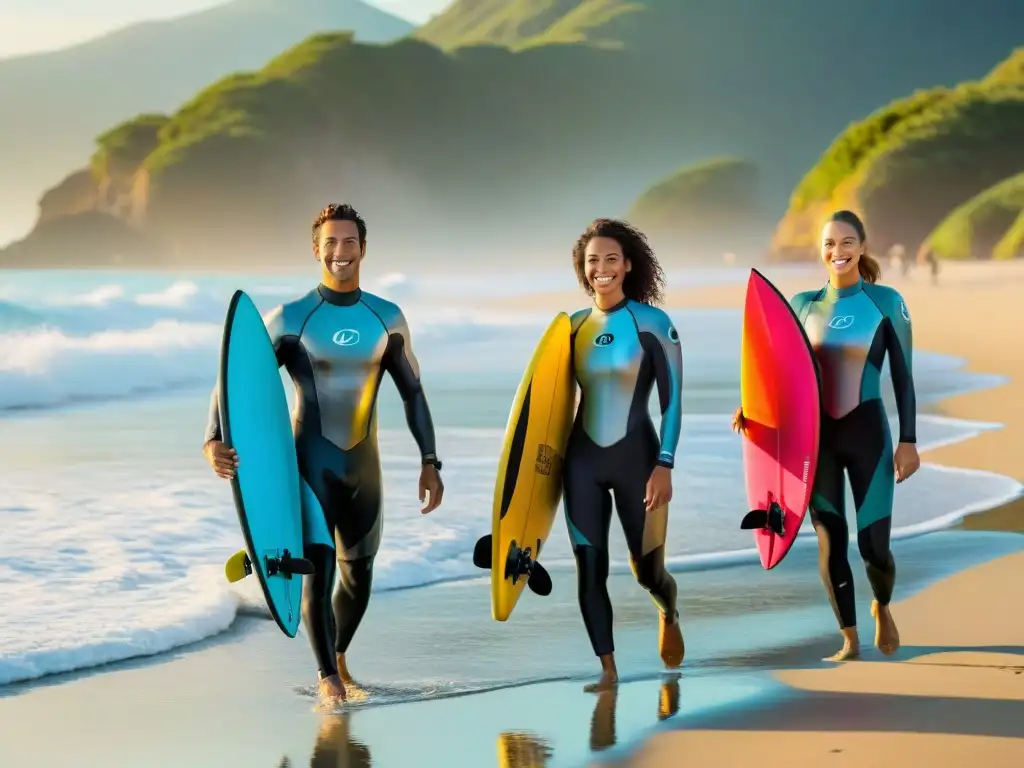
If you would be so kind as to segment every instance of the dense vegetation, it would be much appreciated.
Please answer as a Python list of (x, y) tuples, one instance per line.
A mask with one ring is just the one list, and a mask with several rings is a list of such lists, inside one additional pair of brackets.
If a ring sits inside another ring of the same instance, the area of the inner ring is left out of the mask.
[(514, 49), (521, 49), (544, 44), (586, 43), (594, 46), (617, 48), (623, 45), (615, 22), (626, 21), (629, 14), (649, 10), (651, 4), (629, 0), (457, 0), (444, 11), (418, 30), (415, 34), (417, 38), (446, 49), (485, 44), (495, 44)]
[[(928, 241), (934, 252), (944, 258), (957, 259), (1014, 258), (1013, 238), (1007, 239), (1010, 232), (1024, 215), (1024, 172), (1003, 181), (975, 196), (954, 210), (929, 237)], [(1000, 251), (1000, 243), (1005, 240), (1007, 244)]]
[[(170, 115), (147, 114), (102, 133), (88, 170), (99, 190), (89, 190), (82, 169), (47, 193), (40, 227), (93, 206), (131, 220), (181, 262), (303, 258), (309, 219), (326, 201), (347, 199), (369, 218), (375, 244), (404, 259), (429, 248), (478, 260), (493, 250), (495, 238), (528, 239), (535, 254), (564, 243), (595, 215), (619, 215), (666, 170), (723, 156), (751, 158), (752, 163), (721, 166), (705, 179), (695, 172), (647, 197), (637, 211), (663, 210), (660, 222), (698, 208), (697, 195), (707, 194), (706, 216), (690, 216), (689, 235), (707, 232), (713, 214), (723, 226), (759, 206), (739, 200), (742, 187), (776, 216), (811, 161), (849, 121), (904, 93), (915, 92), (912, 103), (895, 105), (830, 150), (831, 159), (800, 187), (802, 216), (853, 191), (855, 202), (870, 209), (885, 235), (885, 203), (908, 189), (915, 162), (926, 162), (936, 197), (942, 196), (941, 163), (928, 160), (946, 144), (969, 154), (975, 145), (944, 137), (965, 104), (980, 141), (1001, 145), (1009, 129), (1018, 64), (1006, 63), (974, 90), (984, 95), (972, 102), (955, 83), (990, 70), (1024, 21), (1024, 7), (979, 22), (976, 11), (952, 0), (864, 0), (859, 4), (814, 0), (789, 0), (785, 15), (770, 3), (657, 0), (461, 0), (415, 37), (384, 45), (361, 45), (346, 33), (318, 34), (253, 71), (232, 74), (205, 88)], [(871, 57), (828, 56), (805, 43), (826, 26), (872, 41)], [(1000, 179), (980, 175), (954, 183), (952, 207)], [(758, 179), (716, 199), (716, 185), (755, 165)], [(985, 32), (953, 47), (937, 47), (930, 41), (948, 39), (969, 22)], [(939, 199), (932, 210), (935, 225), (947, 212)], [(672, 234), (681, 244), (688, 233), (673, 223)], [(957, 105), (948, 115), (938, 110), (947, 101)]]
[(268, 59), (320, 30), (355, 30), (361, 42), (391, 42), (413, 32), (413, 25), (359, 0), (225, 0), (213, 7), (161, 20), (138, 23), (61, 50), (0, 60), (0, 212), (0, 244), (30, 228), (36, 203), (42, 190), (53, 185), (71, 170), (84, 166), (97, 135), (137, 113), (172, 111), (202, 87), (233, 71), (261, 67)]
[(757, 243), (763, 233), (764, 218), (759, 197), (759, 172), (757, 166), (745, 159), (724, 157), (686, 168), (653, 185), (633, 204), (626, 217), (642, 229), (656, 242), (671, 243), (673, 251), (684, 255), (719, 256), (727, 252), (749, 253), (752, 247), (763, 248), (767, 243)]
[[(866, 215), (875, 248), (884, 249), (896, 242), (915, 249), (952, 211), (1007, 177), (1024, 171), (1024, 70), (1019, 50), (982, 80), (950, 88), (920, 92), (892, 104), (845, 130), (804, 178), (792, 195), (790, 208), (776, 232), (776, 251), (798, 253), (813, 246), (822, 217), (831, 208), (856, 207)], [(952, 247), (952, 239), (963, 239), (964, 226), (953, 221), (940, 237), (950, 256), (971, 252), (975, 257), (991, 255), (992, 237)]]

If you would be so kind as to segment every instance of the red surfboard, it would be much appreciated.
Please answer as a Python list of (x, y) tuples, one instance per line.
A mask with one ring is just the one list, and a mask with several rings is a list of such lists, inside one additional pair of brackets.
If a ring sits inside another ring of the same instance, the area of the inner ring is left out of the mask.
[(769, 280), (756, 270), (752, 270), (748, 283), (744, 308), (741, 349), (741, 401), (746, 428), (743, 438), (743, 455), (749, 511), (741, 523), (742, 528), (752, 530), (763, 568), (767, 570), (776, 567), (790, 550), (806, 515), (816, 472), (819, 442), (821, 409), (819, 372), (812, 347), (801, 323), (787, 300)]

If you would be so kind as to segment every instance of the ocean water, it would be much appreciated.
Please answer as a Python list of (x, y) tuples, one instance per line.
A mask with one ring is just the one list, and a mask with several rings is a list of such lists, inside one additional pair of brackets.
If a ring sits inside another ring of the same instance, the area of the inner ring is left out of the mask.
[[(239, 612), (266, 613), (255, 581), (231, 587), (223, 580), (222, 562), (242, 541), (227, 485), (213, 477), (199, 451), (227, 301), (235, 287), (244, 287), (264, 310), (313, 286), (316, 274), (249, 278), (158, 274), (20, 272), (0, 274), (0, 440), (4, 447), (0, 491), (0, 685), (165, 651), (227, 630)], [(486, 299), (573, 287), (573, 275), (502, 273), (500, 281), (473, 276), (370, 274), (366, 288), (400, 302), (409, 320), (445, 463), (446, 503), (431, 516), (421, 516), (416, 491), (419, 463), (395, 389), (385, 380), (379, 410), (385, 489), (385, 534), (375, 576), (375, 590), (387, 591), (481, 577), (470, 561), (474, 541), (488, 529), (497, 453), (515, 386), (549, 314), (486, 310)], [(684, 419), (668, 544), (674, 570), (709, 569), (756, 563), (749, 533), (737, 529), (745, 507), (739, 441), (728, 429), (729, 415), (738, 402), (739, 313), (733, 310), (673, 312), (685, 348)], [(1021, 492), (1018, 482), (998, 475), (926, 465), (911, 482), (896, 488), (896, 538), (938, 531), (964, 515)], [(919, 403), (996, 381), (963, 373), (956, 359), (918, 353), (915, 364)], [(920, 416), (919, 439), (922, 448), (963, 439), (999, 425)], [(573, 568), (564, 522), (558, 518), (545, 559), (551, 569)], [(672, 286), (747, 279), (745, 270), (704, 271), (668, 276)], [(613, 524), (614, 569), (626, 572), (622, 534)], [(813, 546), (813, 536), (802, 536), (797, 546)]]

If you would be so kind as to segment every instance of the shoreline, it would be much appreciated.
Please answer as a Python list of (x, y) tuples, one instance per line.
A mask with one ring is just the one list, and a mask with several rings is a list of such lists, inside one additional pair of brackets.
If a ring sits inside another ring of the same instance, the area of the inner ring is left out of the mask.
[[(1018, 676), (1024, 673), (1024, 620), (1004, 610), (1016, 601), (1016, 585), (1024, 574), (1024, 553), (967, 569), (918, 595), (893, 604), (904, 646), (893, 660), (852, 662), (821, 669), (795, 667), (772, 675), (788, 689), (782, 702), (761, 703), (745, 711), (711, 714), (642, 740), (622, 760), (594, 765), (664, 768), (677, 764), (680, 753), (693, 765), (739, 764), (755, 760), (766, 768), (803, 764), (902, 766), (927, 760), (936, 765), (1017, 765), (1024, 757), (1024, 724), (1019, 718), (1024, 695)], [(921, 460), (944, 468), (994, 472), (1024, 482), (1020, 443), (1024, 433), (1024, 356), (1007, 355), (1003, 345), (986, 337), (991, 328), (1008, 330), (1001, 314), (1020, 303), (1014, 293), (1024, 281), (1024, 264), (1002, 265), (1001, 276), (981, 273), (972, 282), (941, 274), (938, 285), (931, 285), (924, 276), (890, 283), (904, 296), (914, 318), (915, 348), (956, 357), (968, 373), (999, 375), (1002, 381), (981, 389), (944, 396), (927, 410), (952, 419), (1001, 424), (999, 429), (983, 430), (962, 441), (921, 451)], [(1024, 534), (1024, 492), (963, 518), (957, 529)], [(675, 308), (741, 308), (746, 286), (717, 286), (709, 291), (681, 290)], [(959, 607), (956, 624), (941, 622), (942, 606), (954, 600)], [(807, 287), (780, 280), (777, 286), (788, 296)], [(948, 303), (937, 298), (943, 290), (958, 293)], [(985, 594), (985, 600), (964, 600), (965, 594)], [(956, 304), (967, 317), (949, 318)], [(919, 646), (907, 655), (909, 643)]]
[[(416, 746), (403, 748), (409, 760), (420, 749), (447, 754), (451, 765), (494, 765), (494, 732), (514, 722), (519, 730), (554, 731), (558, 757), (522, 763), (530, 768), (566, 766), (564, 749), (583, 755), (579, 734), (590, 721), (589, 765), (600, 759), (607, 738), (595, 738), (601, 722), (618, 717), (619, 743), (603, 753), (615, 766), (678, 766), (680, 754), (692, 765), (738, 764), (753, 760), (772, 765), (814, 764), (906, 766), (920, 757), (937, 764), (1015, 765), (1024, 750), (1024, 724), (1007, 709), (1024, 701), (1015, 675), (1024, 672), (1024, 618), (1004, 609), (1017, 601), (1017, 582), (1024, 573), (1024, 552), (963, 566), (906, 598), (906, 585), (894, 604), (905, 647), (894, 659), (876, 662), (868, 631), (870, 617), (861, 616), (865, 661), (829, 667), (807, 661), (835, 649), (832, 631), (795, 643), (765, 635), (762, 653), (724, 650), (719, 665), (701, 662), (701, 645), (715, 645), (713, 626), (736, 635), (786, 632), (781, 615), (750, 616), (761, 623), (728, 619), (694, 632), (692, 664), (682, 672), (683, 708), (656, 726), (652, 704), (669, 690), (646, 661), (654, 637), (630, 647), (629, 631), (623, 630), (623, 667), (641, 671), (624, 677), (616, 713), (603, 711), (600, 697), (580, 697), (578, 682), (532, 681), (517, 687), (386, 703), (328, 719), (311, 714), (308, 698), (288, 695), (287, 679), (303, 679), (309, 663), (304, 641), (284, 643), (268, 624), (242, 612), (226, 631), (162, 652), (0, 687), (1, 719), (50, 732), (45, 723), (83, 717), (64, 737), (106, 739), (115, 764), (171, 765), (162, 753), (190, 734), (215, 741), (209, 753), (197, 752), (198, 765), (241, 747), (249, 761), (273, 765), (287, 742), (288, 755), (308, 753), (319, 723), (333, 722), (345, 735), (316, 736), (315, 744), (333, 742), (339, 764), (347, 764), (338, 744), (363, 743), (374, 750), (373, 765), (394, 765), (388, 733), (403, 732)], [(970, 436), (922, 450), (922, 461), (945, 470), (994, 473), (1020, 481), (1024, 470), (1015, 439), (1024, 423), (1013, 397), (1021, 395), (1023, 361), (1012, 360), (983, 330), (998, 327), (1016, 286), (954, 283), (948, 289), (973, 317), (950, 330), (949, 305), (940, 286), (904, 281), (898, 283), (921, 330), (914, 346), (963, 361), (963, 370), (1004, 377), (997, 383), (944, 397), (918, 411), (980, 426)], [(449, 582), (383, 593), (386, 606), (465, 605), (467, 616), (478, 616), (483, 608), (468, 601), (476, 591)], [(956, 529), (1024, 533), (1024, 497), (967, 514)], [(745, 287), (743, 283), (682, 289), (670, 308), (738, 309)], [(727, 563), (760, 590), (798, 576), (801, 584), (821, 590), (809, 568), (792, 568), (774, 578)], [(33, 736), (12, 735), (8, 765), (31, 765)], [(360, 659), (391, 658), (387, 634), (359, 650)], [(949, 631), (949, 603), (982, 592), (988, 599), (967, 602)], [(399, 611), (424, 649), (436, 647), (408, 612)], [(41, 748), (69, 759), (74, 747), (35, 737)], [(928, 543), (900, 546), (904, 574), (911, 572), (910, 552), (930, 551)], [(482, 644), (514, 632), (484, 621)], [(465, 728), (476, 719), (477, 731), (457, 746), (455, 720)], [(233, 703), (229, 691), (252, 683), (256, 693)], [(641, 599), (622, 598), (622, 613), (638, 610)], [(920, 536), (927, 542), (962, 535), (955, 531)], [(386, 665), (376, 672), (380, 679), (403, 679)], [(561, 729), (546, 722), (563, 716), (576, 724)], [(422, 662), (441, 665), (455, 661), (425, 655)], [(502, 746), (513, 738), (503, 729), (499, 737), (499, 766)], [(862, 574), (856, 573), (861, 604), (866, 593)], [(552, 643), (578, 644), (572, 627), (566, 639)], [(701, 578), (695, 584), (719, 585), (715, 578)], [(716, 700), (716, 687), (735, 692)], [(783, 291), (803, 288), (778, 280)], [(892, 762), (879, 762), (879, 753), (893, 754)], [(614, 577), (634, 588), (628, 575)]]
[[(1001, 424), (999, 429), (987, 430), (954, 445), (940, 446), (921, 452), (921, 459), (939, 466), (979, 470), (1004, 475), (1024, 484), (1024, 461), (1019, 458), (1024, 432), (1024, 357), (1005, 354), (1006, 346), (988, 339), (991, 329), (1009, 333), (1004, 313), (1020, 304), (1019, 292), (1024, 286), (1024, 259), (1011, 262), (944, 262), (936, 286), (920, 267), (909, 278), (900, 276), (890, 281), (884, 272), (881, 280), (902, 293), (913, 317), (915, 350), (956, 358), (965, 372), (1000, 377), (1000, 381), (964, 392), (956, 392), (918, 409), (919, 413), (932, 413), (963, 421)], [(746, 289), (746, 280), (695, 285), (666, 289), (663, 307), (667, 310), (742, 310)], [(579, 290), (535, 293), (531, 297), (492, 301), (481, 308), (555, 313), (586, 304), (586, 297)], [(1024, 495), (984, 511), (976, 512), (963, 522), (965, 529), (1024, 532)], [(790, 296), (815, 284), (804, 274), (794, 275), (792, 265), (768, 265), (762, 270), (784, 295)], [(950, 320), (951, 308), (959, 311), (960, 323)]]
[[(786, 693), (793, 686), (773, 673), (802, 666), (834, 649), (827, 607), (793, 597), (818, 593), (816, 556), (793, 553), (791, 567), (769, 582), (755, 566), (689, 579), (682, 595), (689, 625), (689, 664), (678, 674), (666, 674), (653, 651), (657, 633), (650, 605), (629, 574), (613, 576), (609, 583), (617, 610), (617, 649), (624, 674), (614, 701), (582, 692), (593, 675), (593, 660), (575, 608), (575, 590), (562, 581), (550, 599), (523, 601), (515, 628), (490, 621), (488, 590), (453, 587), (381, 596), (353, 650), (360, 674), (378, 698), (329, 716), (315, 712), (310, 694), (310, 652), (303, 636), (289, 641), (270, 621), (242, 617), (228, 632), (191, 647), (0, 689), (0, 725), (9, 735), (0, 746), (0, 764), (13, 767), (71, 762), (82, 765), (217, 766), (239, 761), (276, 766), (286, 756), (293, 767), (323, 765), (314, 755), (339, 754), (338, 765), (367, 765), (352, 758), (352, 750), (372, 756), (372, 766), (412, 765), (428, 752), (452, 766), (494, 766), (497, 737), (497, 765), (524, 768), (580, 768), (598, 757), (629, 756), (652, 735), (710, 717), (734, 718)], [(907, 594), (915, 601), (990, 563), (1023, 553), (1015, 535), (951, 531), (898, 545)], [(521, 763), (506, 761), (520, 739), (547, 750), (547, 757)], [(753, 612), (717, 616), (714, 606), (743, 597)], [(543, 629), (551, 650), (539, 655), (530, 630)], [(462, 651), (437, 653), (445, 640)], [(56, 721), (62, 738), (49, 738)], [(867, 587), (862, 574), (855, 574), (861, 591)]]
[[(952, 527), (961, 527), (968, 530), (1024, 531), (1021, 514), (1016, 513), (1023, 501), (1019, 493), (1011, 496), (988, 496), (954, 510), (938, 519), (922, 522), (894, 535), (895, 540), (928, 534)], [(1006, 426), (991, 429), (995, 421), (965, 418), (947, 411), (944, 406), (948, 400), (962, 397), (983, 396), (1013, 384), (1012, 380), (1005, 380), (994, 386), (982, 385), (954, 393), (927, 408), (928, 414), (978, 427), (972, 436), (950, 438), (951, 444), (939, 444), (921, 452), (925, 461), (937, 453), (949, 449), (955, 451), (969, 445), (991, 433), (1006, 430)], [(741, 282), (731, 282), (725, 285), (692, 286), (684, 289), (670, 303), (670, 308), (686, 308), (696, 303), (713, 308), (735, 311), (742, 300), (745, 284)], [(681, 555), (671, 558), (669, 568), (676, 573), (736, 567), (756, 562), (756, 550), (750, 548)], [(448, 583), (478, 580), (478, 575), (464, 574), (426, 584), (409, 585), (402, 590), (419, 590)], [(951, 462), (935, 463), (936, 467), (948, 472), (967, 471), (1013, 477), (1009, 474), (993, 473), (989, 468), (967, 467)], [(624, 573), (629, 569), (625, 561), (614, 563), (613, 572)], [(804, 536), (798, 541), (798, 545), (814, 545), (813, 537)], [(572, 560), (550, 564), (554, 567), (572, 568)], [(985, 373), (969, 366), (963, 357), (964, 367), (973, 372)], [(547, 295), (531, 299), (547, 303)], [(949, 357), (949, 352), (936, 353)], [(165, 653), (175, 652), (173, 647)], [(204, 642), (204, 638), (192, 642)]]

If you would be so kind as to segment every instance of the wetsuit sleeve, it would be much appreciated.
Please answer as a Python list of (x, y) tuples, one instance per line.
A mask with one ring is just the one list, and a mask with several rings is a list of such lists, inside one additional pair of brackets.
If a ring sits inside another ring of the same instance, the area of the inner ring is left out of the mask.
[(437, 460), (434, 426), (419, 375), (419, 366), (412, 349), (410, 332), (405, 317), (400, 314), (389, 330), (389, 335), (381, 366), (391, 375), (404, 402), (408, 426), (425, 462)]
[(682, 401), (682, 375), (683, 365), (680, 339), (671, 319), (661, 312), (658, 321), (651, 330), (641, 330), (641, 342), (652, 363), (658, 390), (662, 417), (660, 429), (660, 449), (657, 464), (669, 468), (674, 467), (675, 455), (681, 431)]
[(791, 307), (795, 315), (802, 321), (802, 317), (803, 311), (806, 305), (805, 293), (800, 293), (793, 296), (789, 301)]
[(911, 320), (905, 302), (899, 294), (893, 292), (892, 306), (886, 313), (886, 344), (899, 421), (899, 443), (916, 443), (916, 395), (912, 372), (912, 350), (913, 344)]
[[(286, 335), (285, 328), (283, 306), (279, 306), (270, 312), (264, 319), (270, 337), (273, 344), (279, 367), (282, 363), (282, 344)], [(219, 381), (214, 386), (211, 394), (208, 418), (204, 435), (204, 445), (211, 440), (222, 440), (219, 406)]]

